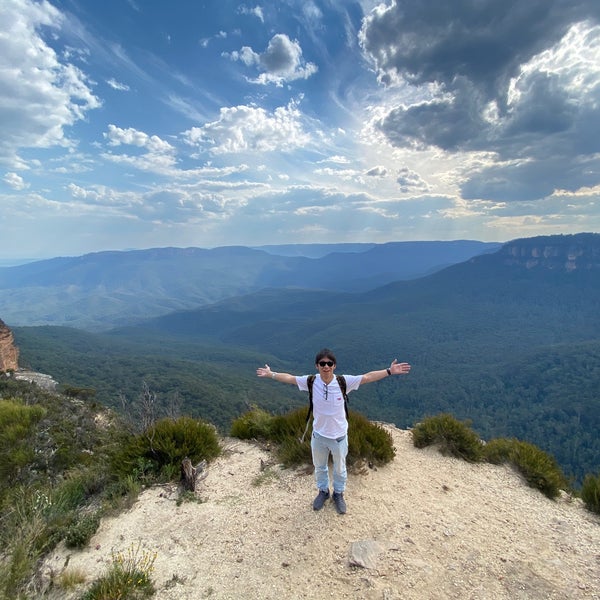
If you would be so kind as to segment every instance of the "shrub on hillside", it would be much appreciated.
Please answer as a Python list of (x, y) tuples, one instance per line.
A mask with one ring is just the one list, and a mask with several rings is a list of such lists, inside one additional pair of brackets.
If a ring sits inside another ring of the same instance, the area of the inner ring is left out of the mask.
[(38, 405), (28, 406), (15, 399), (0, 399), (0, 455), (2, 459), (0, 463), (0, 489), (5, 490), (17, 480), (24, 470), (34, 459), (35, 451), (32, 441), (37, 423), (42, 419), (46, 412), (44, 408)]
[[(254, 408), (234, 421), (231, 430), (231, 435), (243, 439), (255, 439), (277, 443), (277, 455), (282, 464), (287, 467), (311, 463), (310, 438), (312, 431), (310, 425), (304, 440), (301, 444), (300, 439), (306, 427), (306, 408), (297, 409), (286, 414), (274, 416), (258, 408)], [(380, 426), (369, 421), (357, 412), (349, 411), (349, 450), (347, 460), (349, 466), (362, 460), (378, 465), (383, 465), (393, 460), (395, 453), (392, 436)]]
[(600, 472), (598, 476), (594, 476), (590, 474), (587, 475), (584, 480), (581, 492), (581, 497), (587, 508), (591, 511), (600, 514)]
[(470, 462), (479, 462), (482, 458), (483, 443), (475, 432), (470, 427), (469, 423), (459, 421), (450, 414), (442, 414), (426, 418), (412, 429), (413, 443), (415, 447), (422, 448), (433, 445), (437, 446), (442, 454), (454, 456)]
[(159, 479), (172, 479), (175, 475), (179, 475), (182, 461), (187, 457), (195, 464), (203, 460), (210, 461), (219, 455), (221, 450), (217, 432), (212, 425), (187, 417), (175, 419), (167, 418), (157, 421), (142, 433), (132, 437), (125, 445), (117, 450), (113, 458), (114, 471), (123, 476), (133, 475), (144, 483), (150, 483)]
[(553, 457), (536, 446), (527, 442), (514, 439), (499, 438), (491, 441), (484, 446), (484, 456), (487, 461), (496, 464), (508, 463), (513, 465), (523, 476), (530, 486), (538, 489), (548, 497), (552, 499), (557, 497), (562, 489), (567, 488), (567, 480), (556, 461)]
[(505, 438), (496, 438), (486, 443), (483, 449), (484, 460), (492, 464), (500, 465), (511, 461), (511, 457), (517, 440)]

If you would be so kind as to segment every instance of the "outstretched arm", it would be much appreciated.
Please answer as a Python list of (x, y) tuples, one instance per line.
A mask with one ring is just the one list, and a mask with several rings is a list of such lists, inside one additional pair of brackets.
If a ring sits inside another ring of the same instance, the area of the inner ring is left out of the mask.
[(408, 374), (411, 368), (410, 364), (403, 362), (399, 364), (395, 358), (387, 369), (371, 371), (362, 376), (361, 385), (377, 381), (392, 375), (399, 375)]
[(296, 376), (286, 373), (281, 373), (273, 372), (267, 363), (264, 367), (259, 367), (256, 372), (258, 377), (262, 377), (271, 378), (279, 382), (291, 384), (296, 384)]

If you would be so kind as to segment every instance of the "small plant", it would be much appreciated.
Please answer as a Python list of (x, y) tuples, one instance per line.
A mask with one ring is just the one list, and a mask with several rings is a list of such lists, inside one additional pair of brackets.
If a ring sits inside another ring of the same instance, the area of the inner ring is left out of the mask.
[(78, 520), (68, 527), (64, 537), (66, 546), (70, 548), (82, 548), (86, 546), (91, 538), (97, 530), (100, 523), (100, 518), (98, 514), (88, 514), (81, 516)]
[(113, 461), (114, 470), (123, 477), (134, 475), (141, 483), (148, 484), (163, 480), (170, 480), (175, 475), (180, 473), (181, 463), (187, 456), (195, 463), (205, 460), (211, 460), (219, 455), (221, 450), (217, 433), (214, 427), (206, 423), (187, 417), (181, 417), (177, 419), (165, 418), (150, 425), (150, 429), (131, 438), (128, 443), (116, 452)]
[(484, 445), (483, 452), (484, 460), (492, 464), (503, 464), (510, 461), (516, 444), (518, 440), (505, 438), (497, 438), (491, 440)]
[(538, 489), (548, 497), (552, 499), (557, 497), (562, 489), (567, 488), (567, 481), (561, 470), (553, 457), (534, 445), (527, 442), (517, 441), (511, 456), (511, 461), (523, 475), (530, 486)]
[(549, 498), (556, 498), (567, 485), (567, 480), (554, 458), (536, 446), (532, 444), (515, 439), (498, 438), (490, 441), (485, 446), (483, 452), (486, 461), (495, 464), (510, 463), (521, 473), (531, 487), (537, 488)]
[(593, 512), (600, 514), (600, 474), (596, 476), (589, 474), (584, 479), (581, 491), (581, 497), (587, 509)]
[(131, 547), (125, 552), (113, 554), (111, 565), (103, 576), (95, 581), (82, 598), (82, 600), (103, 600), (148, 598), (154, 595), (155, 588), (151, 578), (156, 555), (147, 551), (141, 551), (139, 543), (136, 548)]
[(184, 503), (202, 503), (202, 501), (193, 491), (189, 490), (183, 490), (178, 496), (176, 501), (176, 505), (179, 506)]
[(279, 479), (279, 475), (273, 469), (269, 467), (264, 470), (259, 474), (255, 476), (251, 483), (252, 487), (259, 487), (271, 481)]
[(442, 414), (426, 418), (420, 423), (416, 425), (412, 431), (413, 443), (418, 449), (437, 444), (441, 453), (463, 459), (469, 462), (477, 462), (482, 459), (483, 451), (483, 443), (479, 437), (470, 427), (470, 423), (459, 421), (450, 414)]
[(57, 584), (64, 590), (72, 590), (77, 586), (86, 582), (86, 575), (82, 570), (78, 569), (71, 568), (63, 571), (59, 576), (57, 580)]
[(262, 409), (255, 407), (238, 418), (233, 422), (231, 429), (231, 435), (240, 439), (271, 439), (271, 425), (274, 417)]
[[(234, 421), (230, 435), (244, 439), (258, 439), (274, 442), (278, 445), (277, 452), (278, 458), (285, 467), (311, 463), (310, 438), (311, 428), (309, 427), (304, 444), (299, 441), (305, 428), (307, 409), (303, 408), (292, 411), (284, 415), (273, 416), (262, 410), (255, 408)], [(359, 413), (350, 410), (349, 421), (349, 450), (347, 461), (349, 466), (361, 460), (367, 461), (381, 466), (394, 459), (395, 453), (392, 436), (380, 426), (371, 422)]]

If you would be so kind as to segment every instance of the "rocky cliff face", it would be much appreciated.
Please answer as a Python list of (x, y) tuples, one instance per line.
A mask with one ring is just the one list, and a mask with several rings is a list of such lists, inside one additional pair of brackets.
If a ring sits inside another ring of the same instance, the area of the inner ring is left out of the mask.
[(12, 332), (1, 319), (0, 322), (0, 372), (5, 372), (11, 370), (16, 371), (18, 368), (18, 358), (19, 352), (17, 347), (15, 346)]
[(586, 234), (547, 236), (517, 240), (507, 243), (498, 253), (502, 258), (505, 265), (518, 265), (528, 269), (539, 268), (570, 272), (577, 270), (595, 270), (600, 269), (600, 234)]

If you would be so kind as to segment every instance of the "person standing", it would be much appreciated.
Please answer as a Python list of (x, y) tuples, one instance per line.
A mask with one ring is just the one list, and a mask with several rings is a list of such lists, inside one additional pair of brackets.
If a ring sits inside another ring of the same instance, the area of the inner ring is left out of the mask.
[[(324, 348), (317, 353), (315, 363), (318, 373), (314, 379), (312, 392), (314, 421), (311, 447), (315, 478), (318, 493), (313, 502), (314, 511), (322, 509), (326, 501), (331, 497), (329, 479), (328, 461), (330, 453), (333, 460), (333, 501), (338, 514), (345, 514), (347, 506), (344, 497), (347, 479), (346, 458), (348, 451), (348, 423), (344, 397), (334, 373), (336, 366), (336, 358), (331, 350)], [(360, 385), (378, 381), (389, 376), (409, 374), (411, 367), (407, 362), (398, 363), (395, 358), (387, 368), (368, 372), (362, 375), (344, 375), (347, 393), (358, 389)], [(309, 375), (296, 376), (288, 373), (274, 372), (266, 365), (257, 369), (257, 377), (266, 377), (282, 383), (297, 385), (301, 391), (309, 391), (308, 382)]]

